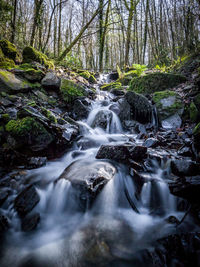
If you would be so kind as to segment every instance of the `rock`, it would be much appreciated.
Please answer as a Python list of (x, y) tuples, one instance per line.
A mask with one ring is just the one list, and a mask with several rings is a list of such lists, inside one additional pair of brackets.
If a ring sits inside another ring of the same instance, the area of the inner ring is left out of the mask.
[(174, 216), (169, 216), (166, 220), (167, 222), (171, 224), (176, 224), (177, 225), (181, 222)]
[(180, 128), (182, 124), (182, 120), (178, 114), (175, 114), (171, 116), (164, 120), (163, 119), (161, 123), (163, 128), (166, 129), (175, 129)]
[(113, 82), (109, 83), (106, 83), (101, 86), (101, 90), (105, 91), (109, 91), (113, 89), (118, 90), (119, 89), (120, 90), (122, 86), (120, 82)]
[(19, 62), (19, 52), (17, 50), (16, 46), (7, 40), (5, 39), (1, 40), (0, 41), (0, 47), (2, 50), (4, 55), (8, 58), (16, 62)]
[(176, 86), (181, 83), (183, 83), (187, 81), (185, 77), (181, 75), (176, 74), (162, 73), (152, 73), (136, 78), (134, 78), (131, 82), (129, 89), (138, 93), (145, 94), (150, 94), (158, 91), (162, 91)]
[(200, 137), (200, 121), (195, 127), (193, 130), (194, 142), (194, 147), (196, 151), (195, 152), (199, 153), (200, 151), (200, 141), (199, 143)]
[(111, 89), (111, 91), (110, 91), (113, 95), (118, 96), (124, 96), (125, 94), (126, 93), (122, 90), (116, 89)]
[(28, 82), (23, 81), (18, 78), (13, 74), (10, 72), (4, 70), (0, 70), (0, 86), (4, 92), (9, 93), (13, 93), (26, 92), (30, 89), (32, 89), (32, 85)]
[(184, 104), (181, 98), (176, 92), (167, 90), (166, 91), (156, 92), (153, 95), (153, 100), (156, 105), (159, 120), (162, 121), (167, 119), (169, 120), (168, 124), (170, 123), (172, 124), (179, 125), (181, 124), (180, 120), (180, 116), (182, 116), (184, 109)]
[(166, 266), (181, 266), (179, 267), (188, 266), (199, 266), (200, 262), (200, 232), (190, 232), (188, 233), (184, 233), (171, 235), (158, 240), (155, 245), (153, 249), (144, 250), (138, 253), (137, 258), (133, 261), (131, 266), (139, 266), (143, 267), (148, 266), (155, 266), (159, 267)]
[(61, 79), (61, 83), (60, 90), (62, 97), (65, 102), (70, 103), (75, 100), (75, 99), (80, 97), (85, 96), (87, 95), (86, 91), (84, 87), (70, 80), (66, 79)]
[(88, 117), (89, 111), (89, 107), (90, 103), (86, 100), (76, 99), (74, 102), (72, 114), (73, 114), (73, 118), (76, 120), (86, 119)]
[(23, 53), (23, 63), (30, 63), (35, 62), (39, 63), (43, 65), (47, 68), (54, 69), (54, 65), (52, 61), (48, 59), (48, 57), (42, 53), (38, 51), (34, 48), (30, 46), (28, 46), (24, 48)]
[(92, 161), (94, 162), (88, 161), (78, 160), (73, 163), (68, 167), (64, 171), (58, 179), (58, 180), (63, 179), (70, 181), (72, 185), (76, 192), (76, 196), (78, 203), (79, 201), (82, 208), (84, 210), (89, 203), (89, 207), (95, 198), (98, 194), (103, 188), (114, 176), (116, 172), (115, 167), (111, 164), (107, 162), (103, 161)]
[(116, 160), (116, 161), (128, 163), (128, 159), (137, 161), (144, 160), (142, 159), (146, 158), (147, 148), (142, 146), (128, 145), (102, 145), (99, 150), (96, 156), (97, 159), (107, 159)]
[(22, 222), (21, 225), (22, 231), (27, 232), (29, 232), (35, 230), (40, 220), (40, 214), (38, 213), (36, 213), (32, 215), (28, 215), (24, 218), (22, 218)]
[(153, 147), (154, 147), (158, 146), (158, 142), (159, 143), (157, 139), (155, 138), (147, 138), (149, 139), (145, 140), (144, 144), (142, 145), (148, 148)]
[(200, 204), (200, 197), (199, 193), (200, 187), (200, 177), (199, 175), (197, 176), (189, 176), (184, 178), (180, 178), (173, 182), (170, 182), (169, 185), (170, 192), (175, 195), (186, 199), (191, 202)]
[(189, 176), (198, 175), (200, 172), (200, 164), (197, 163), (193, 161), (189, 160), (179, 159), (181, 160), (172, 160), (171, 163), (171, 167), (172, 173), (178, 176)]
[(25, 118), (17, 120), (13, 120), (9, 121), (6, 125), (6, 130), (9, 134), (11, 138), (7, 140), (11, 146), (17, 149), (21, 149), (23, 146), (24, 150), (27, 148), (32, 150), (33, 151), (41, 151), (48, 147), (49, 144), (53, 141), (53, 137), (40, 122), (38, 122), (33, 118), (29, 117), (25, 117)]
[(47, 159), (46, 157), (32, 157), (29, 159), (28, 160), (26, 165), (28, 169), (37, 168), (39, 168), (45, 165), (46, 165)]
[(0, 192), (0, 206), (4, 203), (7, 198), (9, 194), (8, 191), (2, 190)]
[(61, 83), (61, 79), (58, 77), (57, 76), (55, 72), (51, 71), (52, 72), (48, 72), (44, 78), (42, 79), (41, 83), (44, 88), (48, 90), (50, 89), (55, 90), (59, 90)]
[(119, 76), (118, 72), (113, 72), (109, 74), (108, 79), (116, 81), (114, 80), (116, 80), (120, 77)]
[(18, 213), (20, 217), (23, 217), (31, 211), (37, 204), (40, 200), (39, 196), (34, 186), (32, 185), (30, 185), (21, 192), (16, 198), (14, 202), (14, 206)]
[(125, 98), (121, 100), (118, 102), (120, 106), (120, 111), (119, 116), (122, 123), (124, 126), (126, 121), (136, 120), (137, 121), (144, 124), (152, 121), (152, 116), (153, 108), (151, 104), (149, 103), (148, 99), (143, 96), (130, 91), (131, 92), (126, 93)]
[(98, 112), (95, 117), (93, 123), (92, 121), (91, 127), (94, 128), (99, 127), (104, 129), (105, 130), (110, 128), (111, 123), (113, 115), (111, 111), (107, 110), (102, 110)]
[(3, 232), (3, 235), (5, 231), (8, 230), (9, 226), (8, 220), (6, 216), (2, 215), (0, 215), (0, 236)]
[(13, 73), (18, 76), (22, 78), (24, 78), (30, 82), (34, 83), (35, 82), (40, 82), (44, 76), (44, 72), (40, 70), (36, 70), (32, 68), (28, 69), (16, 69), (12, 70)]

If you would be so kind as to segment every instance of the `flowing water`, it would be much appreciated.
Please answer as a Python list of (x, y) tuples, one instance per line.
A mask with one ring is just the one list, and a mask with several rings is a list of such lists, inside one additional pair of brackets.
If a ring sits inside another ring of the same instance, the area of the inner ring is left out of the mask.
[[(9, 205), (4, 207), (3, 212), (9, 217), (11, 226), (5, 242), (1, 266), (110, 266), (128, 266), (134, 256), (140, 250), (150, 246), (153, 241), (176, 231), (175, 226), (167, 222), (167, 217), (172, 216), (181, 219), (184, 214), (177, 211), (177, 199), (170, 194), (166, 180), (166, 174), (168, 167), (167, 163), (160, 164), (155, 161), (151, 162), (148, 172), (143, 174), (148, 178), (141, 190), (140, 198), (135, 197), (136, 188), (127, 166), (114, 162), (109, 162), (115, 167), (114, 176), (104, 187), (90, 206), (86, 204), (84, 209), (80, 208), (80, 199), (74, 196), (75, 192), (70, 179), (58, 179), (67, 166), (71, 166), (71, 179), (77, 179), (89, 171), (90, 166), (97, 161), (95, 157), (102, 144), (123, 144), (132, 140), (137, 140), (135, 135), (123, 131), (119, 118), (110, 108), (113, 103), (113, 95), (107, 92), (99, 91), (97, 86), (97, 95), (92, 104), (87, 120), (78, 122), (80, 127), (80, 138), (75, 142), (71, 151), (56, 161), (48, 162), (46, 166), (38, 169), (28, 171), (27, 182), (36, 184), (37, 191), (40, 197), (40, 201), (32, 212), (39, 212), (41, 217), (37, 230), (30, 233), (23, 233), (20, 228), (20, 221), (13, 207), (12, 201), (15, 197), (15, 192), (8, 201)], [(105, 113), (109, 121), (105, 129), (94, 127), (94, 120), (99, 111)], [(130, 198), (137, 208), (136, 212), (130, 205)], [(74, 172), (73, 163), (78, 165)], [(134, 141), (140, 144), (142, 140)], [(100, 81), (106, 76), (101, 76)], [(101, 170), (101, 163), (98, 168)]]

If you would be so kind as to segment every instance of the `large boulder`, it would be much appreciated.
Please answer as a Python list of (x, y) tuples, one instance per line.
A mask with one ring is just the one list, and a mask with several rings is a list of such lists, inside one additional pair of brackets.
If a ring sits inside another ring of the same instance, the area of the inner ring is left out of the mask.
[(0, 70), (0, 91), (3, 91), (9, 93), (15, 93), (24, 92), (28, 91), (28, 90), (33, 88), (33, 85), (28, 82), (22, 80), (18, 78), (13, 74), (10, 72), (4, 70)]
[(40, 122), (36, 121), (34, 118), (28, 117), (24, 117), (26, 118), (16, 120), (12, 120), (7, 123), (6, 126), (6, 130), (9, 135), (8, 140), (10, 146), (16, 149), (22, 149), (29, 151), (29, 150), (34, 151), (39, 151), (43, 150), (48, 147), (49, 144), (53, 141), (53, 137)]
[(109, 159), (124, 163), (129, 163), (129, 160), (133, 160), (138, 161), (145, 159), (147, 156), (147, 148), (142, 146), (130, 145), (102, 145), (99, 150), (96, 156), (97, 159)]
[(11, 59), (7, 58), (3, 53), (1, 47), (0, 50), (0, 69), (11, 69), (15, 67), (15, 62)]
[(110, 128), (111, 123), (113, 116), (112, 111), (108, 110), (102, 110), (98, 112), (95, 117), (93, 123), (92, 121), (91, 127), (94, 128), (99, 127), (105, 130)]
[(43, 65), (47, 68), (52, 69), (54, 68), (54, 65), (52, 61), (48, 59), (48, 57), (44, 54), (38, 51), (34, 48), (30, 46), (28, 46), (24, 48), (23, 53), (23, 63), (28, 63), (37, 62)]
[(40, 199), (38, 194), (34, 186), (32, 185), (30, 185), (21, 192), (16, 198), (14, 202), (14, 206), (20, 217), (24, 217), (25, 216), (36, 206)]
[(0, 41), (0, 47), (2, 50), (5, 56), (6, 57), (14, 61), (14, 62), (18, 62), (19, 60), (19, 52), (17, 50), (16, 46), (7, 40), (5, 39), (1, 40)]
[(43, 78), (41, 83), (44, 88), (47, 89), (59, 90), (61, 82), (61, 79), (52, 71), (50, 72), (48, 72), (44, 78)]
[(181, 98), (176, 92), (167, 90), (165, 91), (156, 92), (153, 94), (153, 98), (152, 98), (155, 103), (158, 113), (158, 117), (163, 127), (168, 128), (178, 128), (180, 127), (182, 122), (181, 117), (183, 113), (184, 109), (184, 104)]
[(73, 163), (67, 167), (58, 179), (58, 180), (63, 179), (69, 180), (71, 184), (75, 191), (75, 197), (80, 205), (82, 209), (85, 209), (88, 204), (90, 206), (98, 194), (104, 187), (114, 176), (116, 172), (115, 167), (111, 164), (105, 161), (86, 161), (78, 160)]
[(124, 127), (126, 125), (126, 121), (130, 121), (135, 120), (139, 122), (144, 124), (147, 123), (152, 122), (153, 107), (146, 97), (131, 91), (129, 91), (125, 96), (124, 98), (119, 100), (118, 102), (120, 106), (120, 110), (119, 117)]
[(70, 80), (66, 79), (61, 79), (61, 83), (60, 90), (63, 100), (68, 103), (73, 102), (75, 99), (86, 95), (86, 91), (84, 87)]
[(74, 119), (76, 120), (79, 119), (77, 120), (86, 119), (88, 116), (89, 112), (89, 108), (90, 102), (85, 99), (76, 99), (74, 102), (72, 114)]
[(181, 83), (182, 83), (186, 82), (186, 78), (183, 76), (178, 74), (158, 73), (152, 73), (136, 78), (134, 78), (131, 82), (129, 89), (138, 93), (145, 94), (150, 94), (155, 92), (164, 90), (175, 87)]

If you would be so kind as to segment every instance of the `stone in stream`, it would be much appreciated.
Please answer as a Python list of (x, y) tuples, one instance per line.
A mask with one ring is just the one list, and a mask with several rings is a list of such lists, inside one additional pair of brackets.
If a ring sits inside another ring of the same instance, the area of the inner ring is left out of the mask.
[(27, 232), (31, 232), (29, 231), (35, 230), (40, 220), (40, 214), (38, 213), (34, 213), (36, 214), (28, 215), (24, 218), (23, 217), (21, 225), (22, 231)]
[(190, 160), (180, 159), (176, 160), (176, 159), (171, 161), (171, 167), (172, 173), (178, 176), (192, 176), (200, 174), (200, 164)]
[(120, 110), (119, 117), (121, 121), (123, 126), (127, 129), (128, 121), (133, 121), (135, 120), (143, 124), (150, 123), (152, 122), (153, 107), (146, 97), (131, 91), (130, 91), (124, 95), (126, 96), (118, 101), (118, 102), (120, 106)]
[(155, 138), (149, 138), (146, 140), (145, 141), (143, 145), (148, 148), (153, 147), (154, 147), (158, 146), (158, 142), (159, 143), (157, 139)]
[(51, 71), (50, 72), (49, 71), (43, 79), (42, 79), (41, 83), (44, 88), (49, 90), (50, 89), (55, 90), (59, 90), (61, 83), (61, 79), (57, 76), (55, 72)]
[(129, 145), (102, 145), (99, 150), (96, 156), (97, 159), (109, 159), (121, 162), (123, 162), (128, 163), (126, 162), (130, 159), (132, 160), (139, 161), (145, 159), (147, 155), (147, 148), (143, 146)]
[(34, 186), (32, 185), (30, 185), (21, 192), (16, 198), (14, 202), (14, 206), (18, 213), (20, 217), (24, 217), (27, 214), (36, 206), (40, 199), (38, 194)]
[(116, 172), (116, 168), (111, 164), (105, 161), (94, 161), (92, 162), (90, 161), (79, 160), (74, 162), (66, 168), (57, 181), (61, 179), (65, 179), (71, 182), (72, 187), (75, 189), (75, 197), (80, 203), (81, 209), (85, 209), (88, 206), (90, 206), (95, 198), (108, 182), (115, 176)]
[(118, 72), (113, 72), (109, 74), (108, 79), (112, 80), (116, 80), (120, 77), (119, 76)]
[(200, 204), (200, 193), (199, 195), (200, 189), (200, 175), (196, 175), (198, 176), (190, 176), (184, 178), (180, 178), (173, 182), (170, 182), (169, 184), (170, 192), (175, 195), (186, 199), (191, 202)]
[(87, 118), (89, 113), (89, 108), (90, 102), (85, 99), (76, 99), (74, 102), (72, 111), (73, 117), (75, 120), (79, 120)]
[(94, 120), (91, 126), (93, 128), (99, 127), (105, 129), (111, 125), (112, 118), (113, 116), (112, 111), (106, 110), (102, 110), (100, 111), (96, 114), (96, 115)]

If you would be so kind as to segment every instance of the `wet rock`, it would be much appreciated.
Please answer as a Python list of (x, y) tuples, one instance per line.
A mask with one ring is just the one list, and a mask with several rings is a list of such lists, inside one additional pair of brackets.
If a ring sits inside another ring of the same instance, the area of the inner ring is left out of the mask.
[(0, 75), (0, 85), (3, 91), (7, 93), (12, 93), (27, 92), (30, 88), (31, 90), (31, 85), (27, 82), (23, 81), (18, 78), (13, 74), (10, 72), (1, 70)]
[(174, 216), (169, 216), (166, 220), (168, 223), (173, 224), (179, 224), (180, 221)]
[(118, 72), (114, 72), (110, 73), (108, 77), (110, 80), (114, 80), (114, 81), (118, 79), (119, 77), (119, 76)]
[(145, 141), (143, 145), (148, 148), (153, 147), (154, 147), (158, 146), (159, 142), (158, 141), (156, 138), (149, 138), (146, 140)]
[(47, 158), (45, 157), (32, 157), (29, 159), (28, 160), (27, 165), (26, 163), (27, 168), (31, 169), (33, 168), (37, 168), (41, 167), (45, 165), (47, 161)]
[(181, 156), (188, 157), (192, 157), (193, 155), (193, 153), (190, 147), (185, 146), (185, 147), (182, 148), (178, 150), (178, 155)]
[(174, 115), (169, 117), (161, 122), (163, 128), (166, 129), (173, 129), (180, 128), (182, 124), (182, 120), (180, 116), (178, 114), (174, 114)]
[(83, 99), (84, 100), (80, 99), (76, 99), (74, 102), (74, 103), (72, 111), (73, 117), (75, 120), (79, 120), (87, 118), (89, 113), (89, 107), (90, 103), (87, 100)]
[(179, 197), (185, 198), (191, 202), (198, 203), (200, 203), (200, 197), (199, 193), (200, 187), (200, 176), (198, 175), (199, 176), (194, 176), (182, 178), (179, 178), (178, 180), (169, 183), (170, 192), (175, 195)]
[(193, 233), (188, 233), (176, 234), (168, 236), (157, 241), (155, 245), (153, 250), (144, 250), (137, 254), (137, 259), (134, 261), (132, 261), (132, 266), (139, 266), (143, 267), (148, 266), (155, 266), (159, 267), (166, 266), (199, 266), (200, 262), (200, 232), (191, 232)]
[(111, 111), (107, 110), (103, 110), (99, 111), (96, 115), (94, 120), (91, 126), (93, 128), (99, 127), (104, 129), (105, 131), (111, 124), (112, 118), (113, 116)]
[(34, 83), (36, 82), (40, 82), (44, 76), (45, 75), (43, 71), (39, 70), (36, 70), (32, 68), (30, 69), (14, 69), (13, 71), (16, 76), (18, 76), (23, 79), (24, 78), (30, 82)]
[(44, 88), (48, 90), (52, 89), (53, 90), (59, 90), (61, 83), (61, 79), (58, 77), (57, 76), (55, 72), (51, 71), (52, 72), (48, 72), (44, 78), (42, 79), (41, 83)]
[(27, 215), (26, 217), (22, 219), (22, 221), (21, 225), (22, 231), (27, 232), (28, 232), (32, 231), (36, 229), (38, 224), (40, 220), (40, 214), (38, 213), (36, 213), (32, 215)]
[(9, 223), (7, 217), (3, 215), (0, 215), (0, 235), (6, 231), (6, 229), (7, 231), (9, 227)]
[(0, 192), (0, 206), (4, 203), (7, 198), (9, 194), (8, 191), (2, 190)]
[(75, 196), (80, 204), (81, 209), (85, 209), (87, 205), (91, 205), (94, 199), (107, 183), (109, 181), (115, 176), (116, 170), (114, 166), (107, 162), (103, 161), (93, 161), (95, 162), (78, 160), (73, 163), (68, 167), (64, 171), (58, 179), (58, 180), (63, 179), (70, 181), (72, 185), (75, 190)]
[(146, 158), (147, 152), (147, 148), (142, 146), (128, 145), (102, 145), (99, 150), (96, 156), (97, 159), (110, 159), (118, 161), (127, 163), (128, 158), (129, 159), (132, 160), (139, 161), (145, 158)]
[(24, 189), (16, 198), (14, 202), (14, 206), (20, 216), (20, 217), (24, 217), (27, 214), (36, 206), (40, 199), (38, 194), (34, 186), (32, 185), (30, 185), (30, 186)]
[(108, 108), (111, 110), (116, 114), (119, 115), (120, 111), (119, 105), (117, 104), (113, 104)]
[(115, 89), (111, 89), (111, 91), (110, 91), (113, 95), (118, 96), (124, 96), (125, 94), (123, 90)]
[(91, 148), (97, 147), (99, 144), (100, 143), (96, 140), (85, 137), (86, 138), (81, 138), (77, 143), (78, 146), (81, 150), (85, 150)]
[(198, 175), (200, 172), (200, 164), (199, 164), (195, 162), (190, 160), (181, 159), (179, 160), (172, 160), (171, 163), (171, 167), (172, 173), (178, 176), (189, 176)]

